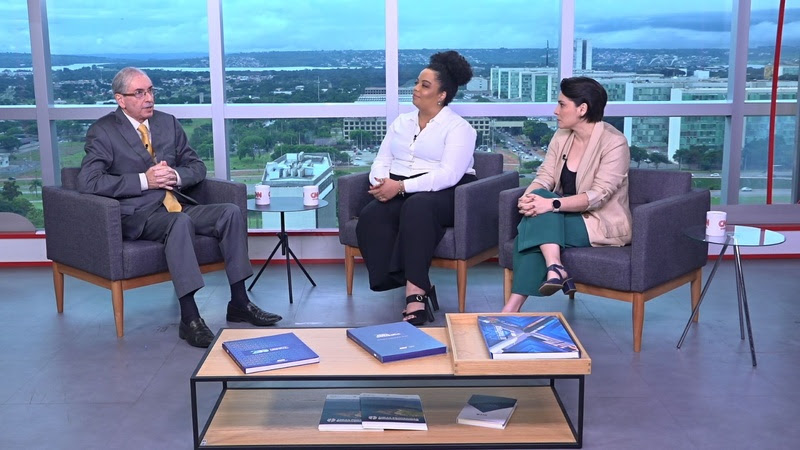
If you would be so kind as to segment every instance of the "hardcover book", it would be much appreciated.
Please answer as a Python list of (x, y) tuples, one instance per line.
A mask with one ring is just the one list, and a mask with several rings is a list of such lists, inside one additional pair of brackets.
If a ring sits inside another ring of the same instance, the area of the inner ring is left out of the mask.
[(275, 335), (229, 341), (223, 342), (222, 347), (246, 374), (320, 362), (319, 356), (292, 332)]
[(318, 428), (321, 431), (358, 431), (363, 430), (359, 395), (333, 394), (329, 394), (326, 398), (323, 409)]
[(517, 405), (517, 399), (497, 396), (475, 394), (471, 396), (467, 403), (461, 411), (457, 418), (457, 423), (468, 425), (501, 429), (505, 428)]
[(548, 315), (544, 316), (516, 316), (512, 315), (504, 316), (478, 316), (478, 324), (487, 346), (491, 359), (544, 359), (567, 358), (580, 358), (580, 351), (572, 338), (557, 316)]
[(365, 393), (360, 395), (360, 402), (362, 421), (362, 426), (367, 429), (427, 430), (427, 424), (424, 416), (421, 399), (418, 395), (385, 394), (375, 393)]
[(440, 342), (426, 333), (405, 321), (400, 322), (348, 329), (347, 337), (357, 343), (381, 362), (387, 362), (419, 357), (446, 353), (447, 349), (446, 345)]

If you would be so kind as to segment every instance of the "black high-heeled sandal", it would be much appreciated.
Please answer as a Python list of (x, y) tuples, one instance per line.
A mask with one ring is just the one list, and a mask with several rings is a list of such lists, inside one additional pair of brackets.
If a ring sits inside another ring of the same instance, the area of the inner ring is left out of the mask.
[(435, 286), (431, 286), (430, 290), (427, 294), (430, 299), (434, 311), (438, 311), (439, 310), (439, 306), (435, 288)]
[(425, 306), (421, 309), (410, 312), (403, 312), (404, 320), (413, 325), (416, 326), (422, 325), (429, 321), (431, 322), (435, 320), (433, 312), (433, 308), (430, 295), (414, 294), (416, 295), (411, 295), (406, 298), (406, 304), (408, 305), (412, 303), (421, 303)]
[(548, 279), (540, 286), (539, 291), (543, 296), (549, 296), (561, 289), (566, 295), (570, 295), (576, 292), (577, 290), (571, 277), (565, 276), (566, 272), (565, 268), (558, 264), (553, 264), (547, 267), (548, 272), (549, 271), (557, 272), (558, 276), (553, 278)]

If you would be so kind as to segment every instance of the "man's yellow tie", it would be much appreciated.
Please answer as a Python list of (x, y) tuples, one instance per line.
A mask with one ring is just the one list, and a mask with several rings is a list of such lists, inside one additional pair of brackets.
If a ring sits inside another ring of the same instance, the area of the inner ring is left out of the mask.
[[(167, 190), (164, 198), (162, 201), (168, 212), (179, 212), (182, 210), (182, 206), (177, 200), (175, 196), (171, 191)], [(155, 162), (155, 154), (151, 144), (147, 127), (143, 124), (140, 124), (138, 129), (141, 134), (141, 139), (146, 149)]]

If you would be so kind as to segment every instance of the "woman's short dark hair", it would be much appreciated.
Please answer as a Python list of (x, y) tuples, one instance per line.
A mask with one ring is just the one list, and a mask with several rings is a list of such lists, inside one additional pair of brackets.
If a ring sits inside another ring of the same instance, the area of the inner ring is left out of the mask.
[(604, 109), (607, 103), (607, 93), (600, 83), (589, 77), (580, 76), (563, 79), (560, 84), (560, 89), (562, 94), (572, 100), (577, 107), (585, 103), (587, 106), (587, 112), (584, 116), (588, 122), (593, 123), (601, 121), (604, 116)]
[(458, 90), (458, 87), (466, 84), (472, 79), (473, 73), (470, 65), (462, 55), (455, 51), (452, 50), (433, 54), (427, 67), (437, 73), (437, 78), (441, 86), (441, 89), (446, 92), (446, 96), (442, 103), (444, 106), (448, 105), (455, 96)]

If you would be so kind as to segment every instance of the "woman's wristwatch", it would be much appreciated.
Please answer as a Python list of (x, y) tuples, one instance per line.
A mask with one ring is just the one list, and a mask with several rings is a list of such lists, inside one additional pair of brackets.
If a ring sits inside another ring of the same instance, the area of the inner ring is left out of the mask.
[(556, 199), (554, 199), (552, 203), (553, 209), (552, 213), (553, 212), (554, 212), (558, 213), (561, 206), (561, 204), (560, 200)]

